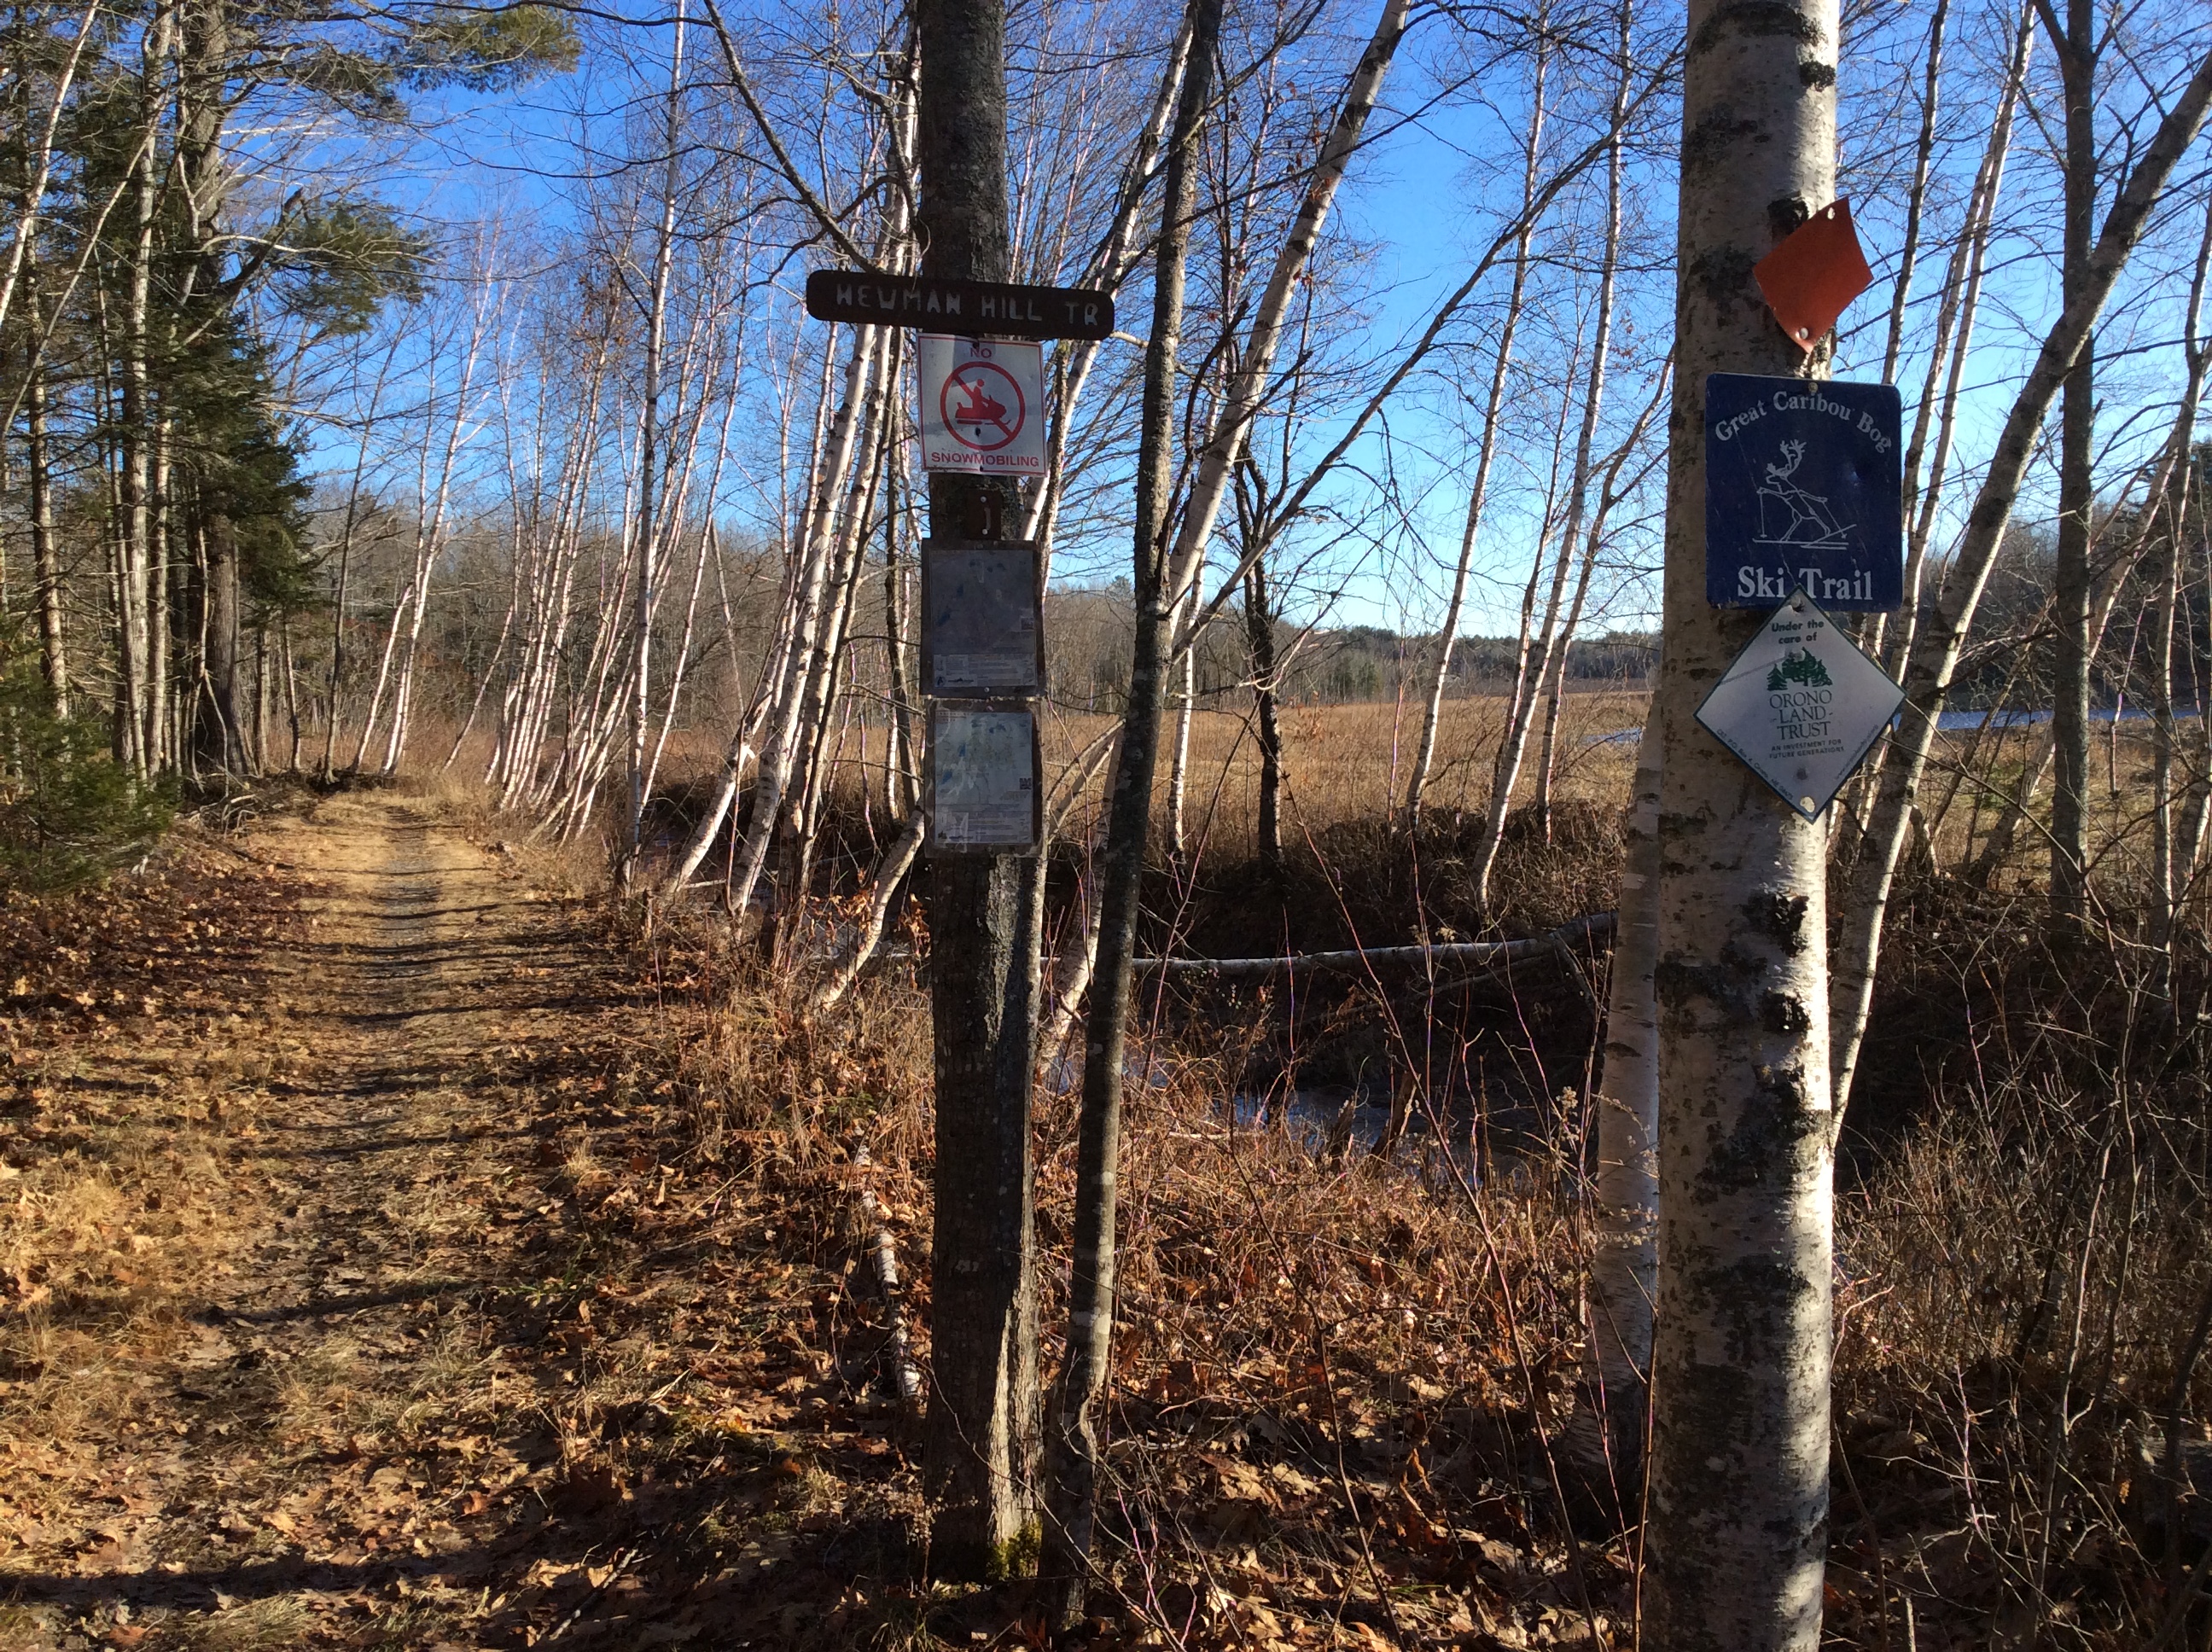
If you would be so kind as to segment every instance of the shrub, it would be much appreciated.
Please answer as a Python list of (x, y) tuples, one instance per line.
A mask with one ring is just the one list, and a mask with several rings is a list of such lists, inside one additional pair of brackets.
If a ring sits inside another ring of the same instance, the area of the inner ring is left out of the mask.
[(19, 668), (0, 677), (0, 882), (12, 887), (51, 890), (86, 884), (143, 856), (167, 829), (173, 815), (173, 802), (164, 790), (143, 783), (108, 756), (105, 729), (87, 720), (63, 718), (56, 713), (51, 693), (34, 672)]

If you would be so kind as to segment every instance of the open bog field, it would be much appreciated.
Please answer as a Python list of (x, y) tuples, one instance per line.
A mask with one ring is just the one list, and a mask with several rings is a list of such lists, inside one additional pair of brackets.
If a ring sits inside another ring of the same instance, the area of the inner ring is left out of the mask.
[[(1291, 703), (1279, 713), (1284, 750), (1285, 839), (1354, 822), (1382, 822), (1401, 812), (1419, 741), (1422, 707), (1411, 700), (1345, 704)], [(1199, 709), (1191, 719), (1185, 828), (1195, 849), (1206, 855), (1240, 858), (1253, 852), (1261, 763), (1255, 720), (1248, 708)], [(1595, 692), (1565, 697), (1556, 745), (1554, 796), (1613, 807), (1625, 805), (1648, 696), (1640, 692)], [(1504, 695), (1479, 695), (1444, 702), (1424, 807), (1440, 814), (1482, 809), (1488, 803), (1495, 756), (1510, 709)], [(1047, 772), (1063, 765), (1109, 730), (1112, 720), (1103, 716), (1057, 714), (1046, 720)], [(1541, 727), (1532, 730), (1516, 795), (1516, 805), (1534, 795)], [(1164, 809), (1170, 782), (1170, 764), (1164, 751), (1155, 805)]]

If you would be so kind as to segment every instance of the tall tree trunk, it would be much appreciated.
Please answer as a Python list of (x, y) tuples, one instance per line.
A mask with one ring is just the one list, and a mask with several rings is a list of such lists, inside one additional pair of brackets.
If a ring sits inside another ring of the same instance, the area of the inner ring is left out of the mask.
[[(1905, 561), (1903, 623), (1892, 651), (1893, 668), (1899, 670), (1912, 653), (1937, 508), (1941, 503), (1985, 269), (1988, 246), (2008, 155), (2011, 129), (2035, 32), (2031, 3), (2021, 9), (1996, 120), (1992, 125), (1939, 309), (1936, 336), (1904, 464), (1902, 513), (1909, 536)], [(1927, 448), (1931, 421), (1935, 427), (1933, 455)], [(1936, 392), (1939, 380), (1944, 385), (1940, 404)]]
[(1450, 593), (1436, 647), (1437, 652), (1405, 799), (1408, 828), (1418, 832), (1425, 789), (1432, 768), (1437, 737), (1492, 465), (1516, 334), (1522, 314), (1528, 281), (1541, 137), (1546, 118), (1545, 83), (1547, 54), (1540, 39), (1536, 50), (1525, 147), (1521, 217), (1513, 242), (1513, 271), (1478, 440), (1478, 454)]
[(293, 647), (289, 633), (289, 612), (279, 616), (279, 637), (285, 688), (285, 700), (289, 736), (289, 749), (286, 768), (287, 774), (298, 774), (303, 732)]
[[(1266, 393), (1289, 313), (1340, 186), (1380, 95), (1386, 74), (1407, 30), (1410, 0), (1383, 0), (1374, 30), (1347, 83), (1335, 120), (1324, 138), (1297, 215), (1282, 246), (1237, 358), (1237, 370), (1216, 411), (1210, 435), (1199, 452), (1168, 575), (1168, 590), (1191, 590), (1197, 608), (1196, 576), (1236, 466)], [(1239, 568), (1231, 583), (1240, 586), (1243, 570)]]
[[(149, 585), (153, 558), (150, 544), (151, 343), (149, 331), (157, 198), (154, 152), (151, 145), (139, 151), (132, 164), (136, 222), (131, 255), (120, 407), (120, 530), (118, 602), (118, 666), (115, 745), (117, 755), (143, 774), (149, 770)], [(162, 87), (173, 13), (163, 5), (143, 42), (141, 100), (149, 130), (157, 125), (167, 95)]]
[(1820, 368), (1774, 323), (1750, 274), (1754, 262), (1834, 197), (1837, 0), (1800, 0), (1753, 11), (1717, 0), (1691, 0), (1684, 71), (1674, 387), (1667, 513), (1663, 645), (1656, 708), (1662, 768), (1659, 823), (1660, 1230), (1644, 1644), (1654, 1652), (1814, 1652), (1820, 1643), (1827, 1535), (1832, 1326), (1832, 1114), (1828, 1086), (1825, 830), (1802, 818), (1694, 720), (1698, 704), (1767, 616), (1709, 607), (1705, 592), (1705, 392), (1712, 372), (1801, 375)]
[(1618, 907), (1601, 1061), (1595, 1093), (1597, 1151), (1589, 1299), (1590, 1326), (1584, 1364), (1585, 1407), (1570, 1436), (1582, 1444), (1583, 1477), (1614, 1501), (1613, 1514), (1634, 1521), (1643, 1471), (1657, 1271), (1658, 1183), (1656, 1149), (1659, 1096), (1659, 1039), (1653, 976), (1660, 950), (1658, 909), (1660, 769), (1658, 730), (1648, 719), (1634, 778)]
[[(2154, 519), (2162, 537), (2160, 588), (2154, 625), (2154, 788), (2153, 942), (2165, 955), (2162, 969), (2170, 975), (2179, 901), (2194, 868), (2177, 854), (2174, 780), (2176, 750), (2174, 695), (2176, 629), (2184, 620), (2183, 595), (2191, 486), (2197, 470), (2192, 453), (2197, 404), (2203, 393), (2212, 352), (2200, 331), (2209, 272), (2212, 274), (2212, 200), (2209, 200), (2184, 315), (2185, 385), (2168, 443), (2168, 472), (2162, 498), (2153, 502)], [(2209, 714), (2199, 689), (2199, 722)]]
[[(779, 628), (757, 693), (757, 704), (741, 721), (726, 749), (715, 799), (698, 823), (663, 887), (670, 895), (681, 889), (701, 865), (735, 805), (748, 759), (758, 761), (757, 777), (744, 843), (736, 854), (730, 878), (730, 909), (741, 919), (765, 864), (792, 768), (801, 698), (831, 564), (830, 547), (839, 479), (850, 463), (866, 396), (892, 393), (887, 386), (871, 392), (870, 373), (876, 343), (875, 329), (862, 327), (854, 332), (842, 398), (832, 416), (828, 392), (834, 374), (836, 336), (833, 329), (823, 351), (822, 391), (813, 437), (809, 486), (791, 548)], [(753, 714), (762, 718), (763, 750), (755, 755), (751, 742)]]
[[(1568, 574), (1576, 560), (1574, 541), (1563, 538), (1554, 556), (1551, 539), (1557, 521), (1566, 410), (1563, 405), (1560, 427), (1554, 435), (1547, 488), (1521, 611), (1515, 677), (1506, 705), (1504, 725), (1493, 759), (1491, 790), (1468, 876), (1477, 907), (1487, 911), (1491, 880), (1500, 854), (1539, 698), (1548, 677), (1555, 649), (1565, 651), (1559, 628)], [(1537, 615), (1537, 596), (1547, 565), (1553, 573), (1540, 619)]]
[[(1039, 1441), (1036, 1289), (1029, 1100), (1033, 1082), (1036, 943), (1030, 931), (1036, 860), (1008, 856), (933, 855), (928, 890), (935, 1090), (932, 1387), (924, 1448), (925, 1482), (934, 1506), (930, 1556), (940, 1572), (990, 1576), (1026, 1568), (1036, 1541), (1036, 1479)], [(1009, 273), (1003, 0), (919, 0), (915, 11), (921, 66), (917, 148), (921, 192), (918, 216), (927, 275), (1002, 281)], [(1018, 514), (1018, 495), (994, 482), (939, 473), (929, 477), (929, 520), (933, 537), (962, 538), (991, 494), (1001, 520)]]
[(398, 335), (380, 365), (365, 412), (337, 552), (337, 573), (331, 613), (331, 654), (327, 682), (327, 718), (319, 774), (327, 785), (335, 773), (334, 753), (341, 726), (340, 701), (345, 663), (346, 616), (354, 547), (357, 531), (371, 441), (386, 384), (398, 353)]
[[(2013, 118), (2034, 34), (2033, 0), (2024, 0), (2014, 30), (2013, 47), (1998, 105), (1948, 268), (1934, 339), (1903, 463), (1901, 514), (1907, 537), (1899, 622), (1893, 634), (1887, 615), (1879, 615), (1867, 639), (1870, 652), (1887, 659), (1892, 676), (1900, 675), (1913, 650), (1937, 507), (1941, 502), (1981, 288), (1991, 226), (2008, 159)], [(1851, 821), (1861, 823), (1869, 817), (1893, 734), (1885, 729), (1852, 784)], [(1853, 865), (1864, 845), (1855, 840), (1842, 862)], [(1932, 459), (1928, 446), (1931, 425), (1936, 434)], [(1923, 486), (1923, 459), (1929, 460)]]
[[(1587, 518), (1595, 515), (1589, 497), (1596, 476), (1594, 447), (1608, 366), (1623, 213), (1624, 140), (1627, 104), (1633, 85), (1632, 2), (1625, 0), (1619, 11), (1615, 89), (1608, 120), (1613, 141), (1607, 161), (1607, 226), (1601, 268), (1597, 314), (1562, 551), (1571, 555)], [(1552, 789), (1557, 738), (1569, 653), (1584, 610), (1601, 539), (1601, 524), (1592, 520), (1571, 602), (1549, 663), (1534, 801), (1543, 836), (1548, 842), (1552, 830)]]
[(1906, 315), (1920, 243), (1930, 167), (1937, 134), (1943, 39), (1949, 0), (1937, 0), (1929, 24), (1913, 178), (1908, 191), (1905, 232), (1893, 293), (1881, 377), (1884, 382), (1893, 382), (1901, 355)]
[[(227, 0), (193, 0), (180, 8), (176, 173), (186, 222), (179, 310), (209, 324), (231, 302), (222, 290), (227, 256), (220, 227), (231, 180), (221, 143), (231, 60)], [(251, 772), (240, 716), (240, 567), (237, 532), (230, 517), (229, 491), (201, 475), (193, 493), (204, 563), (202, 683), (193, 734), (194, 767), (228, 774)]]
[(628, 807), (617, 879), (625, 892), (633, 888), (642, 845), (647, 784), (647, 746), (652, 707), (652, 622), (655, 604), (654, 578), (660, 522), (655, 512), (660, 465), (662, 377), (667, 336), (668, 290), (675, 243), (686, 17), (680, 0), (676, 13), (664, 118), (665, 154), (660, 218), (658, 226), (649, 293), (638, 456), (638, 505), (635, 525), (636, 576), (633, 603), (631, 678), (629, 695)]
[(185, 588), (185, 561), (178, 553), (179, 519), (175, 506), (175, 420), (164, 416), (156, 420), (154, 436), (149, 548), (152, 559), (147, 581), (148, 681), (148, 752), (150, 767), (162, 771), (174, 768), (184, 747), (176, 675), (171, 662), (178, 651), (179, 612)]
[[(1185, 820), (1190, 741), (1194, 710), (1196, 649), (1187, 649), (1172, 669), (1176, 678), (1175, 707), (1175, 733), (1171, 746), (1164, 848), (1171, 864), (1181, 867), (1186, 858)], [(1178, 617), (1195, 609), (1197, 593), (1194, 591), (1188, 600), (1176, 605)], [(1203, 562), (1199, 569), (1202, 578)]]
[[(62, 581), (52, 509), (51, 459), (47, 438), (46, 374), (42, 361), (32, 364), (27, 398), (27, 477), (36, 598), (39, 612), (42, 673), (58, 716), (65, 718), (70, 714), (70, 683), (64, 623)], [(39, 325), (36, 286), (30, 293), (33, 326)]]
[[(2062, 401), (2059, 507), (2053, 586), (2055, 775), (2051, 841), (2051, 901), (2060, 940), (2077, 936), (2087, 914), (2087, 817), (2091, 650), (2089, 550), (2094, 513), (2094, 332), (2085, 337), (2064, 382)], [(2064, 203), (2061, 299), (2072, 304), (2087, 279), (2099, 179), (2095, 125), (2096, 0), (2068, 0), (2065, 33), (2052, 33), (2064, 94)]]
[(885, 511), (884, 592), (886, 659), (890, 701), (886, 744), (886, 804), (895, 818), (919, 811), (921, 805), (921, 761), (908, 653), (908, 571), (900, 551), (902, 539), (899, 488), (901, 442), (894, 439), (884, 444), (884, 477)]
[(1128, 695), (1100, 871), (1100, 926), (1089, 1003), (1080, 1114), (1066, 1357), (1056, 1399), (1049, 1473), (1048, 1570), (1063, 1621), (1080, 1616), (1095, 1528), (1104, 1391), (1111, 1370), (1121, 1108), (1125, 1048), (1132, 999), (1133, 951), (1176, 596), (1167, 556), (1176, 386), (1187, 255), (1195, 196), (1199, 138), (1212, 92), (1223, 0), (1189, 0), (1189, 52), (1168, 149), (1154, 279), (1153, 310), (1146, 361), (1133, 538), (1133, 635)]
[(1282, 786), (1282, 745), (1279, 714), (1279, 688), (1274, 635), (1274, 616), (1269, 597), (1264, 561), (1255, 561), (1246, 576), (1245, 620), (1252, 679), (1256, 738), (1261, 759), (1255, 829), (1255, 852), (1261, 865), (1272, 876), (1279, 876), (1282, 869), (1280, 799)]
[(240, 606), (238, 550), (234, 529), (227, 512), (206, 506), (207, 489), (202, 489), (198, 507), (206, 513), (202, 522), (203, 572), (203, 647), (200, 668), (204, 688), (194, 729), (193, 754), (196, 768), (202, 774), (244, 774), (252, 766), (244, 745), (239, 714)]
[(1838, 933), (1832, 1029), (1834, 1095), (1847, 1102), (1869, 1011), (1888, 896), (1948, 687), (2050, 406), (2143, 233), (2175, 165), (2201, 128), (2212, 101), (2212, 52), (2208, 52), (2142, 149), (2106, 217), (2087, 264), (2087, 278), (2051, 325), (2005, 420), (1942, 587), (1923, 608), (1903, 679), (1906, 699), (1898, 732), (1886, 750), (1864, 852), (1852, 868)]

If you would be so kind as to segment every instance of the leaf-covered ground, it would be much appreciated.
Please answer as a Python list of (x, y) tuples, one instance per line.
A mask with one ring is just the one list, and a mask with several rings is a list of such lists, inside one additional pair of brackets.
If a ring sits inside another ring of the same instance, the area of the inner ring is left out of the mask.
[[(709, 954), (608, 932), (603, 910), (533, 888), (514, 855), (468, 842), (389, 793), (348, 793), (234, 839), (179, 834), (154, 866), (91, 895), (0, 906), (9, 1085), (0, 1134), (0, 1647), (1023, 1645), (1042, 1638), (1020, 1589), (967, 1590), (922, 1582), (917, 1442), (886, 1378), (885, 1307), (870, 1286), (858, 1193), (871, 1187), (910, 1272), (919, 1356), (927, 1357), (926, 1215), (910, 1003), (820, 1033), (708, 983)], [(1239, 1173), (1276, 1212), (1222, 1266), (1212, 1212), (1133, 1165), (1116, 1572), (1086, 1637), (1102, 1645), (1576, 1644), (1589, 1618), (1560, 1552), (1533, 1537), (1520, 1491), (1485, 1497), (1483, 1375), (1455, 1368), (1472, 1332), (1429, 1340), (1425, 1324), (1481, 1282), (1440, 1272), (1435, 1238), (1395, 1218), (1372, 1242), (1281, 1179), (1261, 1157)], [(1044, 1235), (1055, 1238), (1067, 1121), (1043, 1121)], [(1620, 1609), (1617, 1557), (1583, 1555), (1598, 1618)], [(1163, 1127), (1161, 1145), (1185, 1156), (1220, 1133)]]
[[(872, 1269), (879, 1230), (896, 1249), (914, 1360), (928, 1359), (930, 1104), (927, 999), (902, 966), (823, 1017), (739, 956), (710, 914), (641, 931), (617, 907), (564, 893), (556, 861), (469, 837), (398, 793), (365, 791), (226, 837), (180, 830), (151, 865), (88, 894), (0, 903), (0, 1648), (1017, 1647), (1048, 1642), (1029, 1589), (929, 1582), (916, 1421), (899, 1402), (890, 1313)], [(1280, 1131), (1231, 1127), (1219, 1108), (1243, 1054), (1152, 1040), (1129, 1103), (1104, 1566), (1068, 1648), (1620, 1647), (1635, 1613), (1632, 1545), (1593, 1520), (1570, 1542), (1547, 1455), (1571, 1411), (1584, 1253), (1568, 1114), (1559, 1159), (1492, 1160), (1474, 1198), (1463, 1153), (1342, 1161)], [(1941, 1162), (1917, 1205), (1909, 1175), (1850, 1204), (1845, 1251), (1883, 1272), (1843, 1288), (1850, 1334), (1827, 1625), (1834, 1644), (1901, 1644), (1907, 1593), (1920, 1648), (1987, 1644), (1993, 1563), (1957, 1536), (1977, 1476), (1943, 1467), (1944, 1408), (1898, 1375), (1939, 1352), (1893, 1286), (1955, 1245), (1876, 1218), (1900, 1200), (1933, 1221), (1977, 1180)], [(2166, 1609), (2117, 1521), (2052, 1562), (2054, 1643), (2113, 1649)], [(1047, 1370), (1056, 1361), (1074, 1159), (1071, 1099), (1047, 1091), (1036, 1120), (1037, 1211)]]
[(720, 1229), (726, 1191), (662, 1158), (655, 1123), (673, 1086), (654, 1076), (651, 991), (574, 905), (534, 892), (510, 866), (378, 796), (349, 796), (234, 841), (180, 837), (153, 870), (90, 896), (5, 908), (9, 1091), (0, 1147), (0, 1645), (513, 1647), (549, 1640), (649, 1646), (717, 1636), (748, 1590), (744, 1566), (718, 1520), (792, 1477), (729, 1392), (753, 1393), (792, 1353), (732, 1335), (732, 1308), (754, 1266)]

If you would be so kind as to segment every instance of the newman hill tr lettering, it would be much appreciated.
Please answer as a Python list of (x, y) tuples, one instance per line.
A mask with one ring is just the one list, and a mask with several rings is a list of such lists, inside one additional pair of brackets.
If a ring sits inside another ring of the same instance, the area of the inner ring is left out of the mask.
[(925, 276), (896, 276), (832, 270), (811, 272), (805, 287), (805, 309), (811, 318), (830, 321), (921, 328), (933, 332), (1036, 340), (1059, 338), (1103, 340), (1114, 332), (1115, 312), (1111, 296), (1101, 291)]

